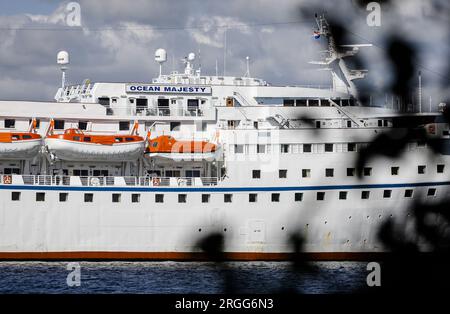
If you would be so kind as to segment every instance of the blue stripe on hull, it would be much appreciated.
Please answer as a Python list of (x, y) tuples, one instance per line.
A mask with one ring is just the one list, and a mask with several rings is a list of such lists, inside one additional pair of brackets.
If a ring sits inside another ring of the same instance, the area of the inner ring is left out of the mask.
[(329, 190), (373, 189), (386, 188), (410, 188), (417, 187), (440, 186), (445, 186), (450, 185), (450, 181), (443, 181), (439, 182), (428, 182), (406, 183), (382, 184), (369, 184), (347, 185), (332, 185), (310, 186), (290, 186), (256, 187), (258, 186), (250, 187), (122, 187), (107, 186), (99, 187), (77, 186), (56, 186), (34, 185), (0, 185), (0, 190), (29, 190), (52, 191), (72, 191), (125, 192), (238, 192), (291, 191), (306, 191)]

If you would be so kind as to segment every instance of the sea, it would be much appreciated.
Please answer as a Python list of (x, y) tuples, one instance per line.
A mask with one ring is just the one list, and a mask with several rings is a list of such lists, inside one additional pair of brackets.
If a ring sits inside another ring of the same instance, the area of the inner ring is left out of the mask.
[(313, 262), (299, 266), (289, 262), (175, 262), (171, 261), (159, 262), (82, 262), (0, 262), (0, 294), (160, 294), (206, 294), (239, 293), (258, 294), (292, 292), (310, 294), (339, 293), (346, 294), (358, 292), (367, 288), (366, 280), (368, 273), (367, 262)]

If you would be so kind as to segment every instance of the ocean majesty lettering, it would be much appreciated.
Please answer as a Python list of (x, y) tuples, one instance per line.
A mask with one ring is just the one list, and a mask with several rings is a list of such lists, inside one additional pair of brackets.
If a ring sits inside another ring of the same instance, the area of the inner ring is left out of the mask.
[(129, 93), (171, 93), (194, 94), (211, 94), (211, 86), (187, 86), (165, 85), (161, 85), (139, 84), (127, 84), (126, 87), (126, 92)]

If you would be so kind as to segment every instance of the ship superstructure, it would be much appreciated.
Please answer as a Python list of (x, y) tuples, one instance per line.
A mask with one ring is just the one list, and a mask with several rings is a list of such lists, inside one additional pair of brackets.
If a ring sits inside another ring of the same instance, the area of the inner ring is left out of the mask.
[[(356, 172), (358, 152), (378, 135), (401, 126), (396, 124), (399, 113), (393, 109), (361, 106), (353, 80), (364, 76), (365, 71), (348, 70), (343, 59), (357, 52), (359, 45), (350, 45), (347, 53), (337, 53), (331, 40), (328, 58), (322, 62), (331, 72), (334, 86), (318, 88), (295, 86), (273, 86), (259, 78), (204, 75), (194, 67), (195, 54), (186, 57), (184, 73), (161, 74), (150, 82), (92, 83), (88, 80), (79, 85), (65, 85), (68, 53), (58, 54), (58, 63), (62, 65), (63, 81), (52, 102), (0, 101), (0, 258), (121, 258), (184, 259), (195, 258), (199, 252), (198, 240), (212, 232), (220, 232), (226, 237), (225, 250), (232, 259), (285, 259), (293, 250), (289, 243), (290, 234), (299, 233), (305, 237), (305, 249), (317, 257), (332, 258), (385, 251), (377, 237), (377, 228), (385, 220), (408, 215), (408, 206), (419, 198), (431, 202), (439, 201), (448, 191), (449, 156), (444, 154), (430, 158), (430, 150), (424, 143), (411, 141), (401, 159), (375, 158), (365, 165), (361, 178)], [(433, 137), (449, 140), (449, 125), (438, 121), (438, 113), (408, 115), (433, 127)], [(318, 33), (332, 40), (325, 18), (318, 17)], [(154, 57), (162, 65), (166, 58), (166, 52), (160, 48)]]

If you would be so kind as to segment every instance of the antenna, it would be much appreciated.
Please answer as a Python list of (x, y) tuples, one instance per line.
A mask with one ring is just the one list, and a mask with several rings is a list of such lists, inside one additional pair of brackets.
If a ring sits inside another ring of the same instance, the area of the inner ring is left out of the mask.
[(201, 52), (199, 48), (198, 52), (198, 56), (199, 64), (198, 70), (196, 72), (199, 77), (201, 74)]
[(159, 77), (161, 77), (162, 73), (162, 64), (167, 61), (167, 53), (164, 49), (160, 48), (155, 51), (155, 61), (159, 63)]
[(63, 89), (65, 86), (65, 73), (68, 68), (67, 66), (69, 63), (69, 53), (66, 51), (59, 51), (57, 55), (57, 64), (60, 65), (60, 69), (62, 72), (61, 85)]
[(226, 72), (226, 60), (227, 44), (227, 27), (225, 27), (224, 36), (224, 47), (223, 64), (223, 76), (225, 76)]
[(422, 82), (421, 71), (419, 71), (418, 74), (418, 85), (419, 83), (418, 89), (418, 93), (419, 111), (421, 114), (422, 110)]
[(215, 68), (216, 76), (218, 76), (218, 61), (216, 58), (215, 63)]
[(250, 57), (248, 56), (246, 56), (246, 72), (244, 76), (245, 77), (250, 77), (250, 72), (249, 63)]

